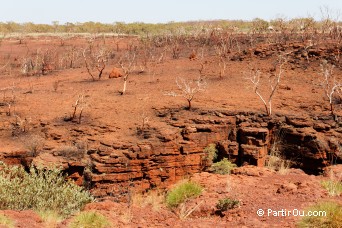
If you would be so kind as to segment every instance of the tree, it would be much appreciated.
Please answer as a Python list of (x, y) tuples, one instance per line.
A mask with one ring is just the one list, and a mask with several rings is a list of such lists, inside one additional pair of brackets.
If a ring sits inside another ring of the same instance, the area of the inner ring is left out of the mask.
[(181, 77), (176, 77), (176, 82), (177, 86), (181, 93), (179, 94), (176, 93), (172, 91), (164, 94), (165, 95), (172, 96), (177, 97), (175, 96), (180, 96), (186, 99), (188, 103), (188, 105), (187, 109), (189, 110), (193, 107), (191, 103), (197, 93), (205, 91), (207, 85), (206, 81), (202, 78), (200, 77), (196, 80), (187, 80)]
[[(221, 80), (225, 74), (226, 69), (227, 65), (227, 59), (229, 51), (228, 46), (225, 40), (222, 38), (220, 42), (215, 46), (215, 52), (218, 59), (218, 63), (220, 71), (219, 74)], [(201, 72), (203, 70), (202, 68)]]
[(123, 89), (121, 93), (121, 95), (124, 95), (126, 93), (127, 81), (129, 76), (133, 71), (135, 69), (135, 65), (136, 53), (133, 51), (129, 52), (128, 52), (120, 59), (119, 63), (124, 73), (124, 78), (123, 76), (124, 82)]
[(87, 71), (88, 73), (91, 77), (94, 82), (96, 79), (95, 73), (97, 70), (97, 79), (100, 80), (102, 76), (104, 70), (108, 61), (108, 50), (103, 46), (96, 49), (93, 47), (92, 43), (90, 43), (88, 48), (84, 49), (82, 53)]
[(56, 33), (58, 29), (59, 25), (59, 21), (52, 21), (52, 24), (54, 29), (54, 33)]
[(266, 113), (270, 116), (272, 113), (272, 99), (277, 89), (280, 82), (281, 77), (283, 73), (283, 66), (286, 62), (286, 61), (283, 57), (279, 57), (279, 69), (275, 76), (273, 77), (270, 76), (269, 79), (268, 83), (270, 87), (269, 94), (265, 96), (267, 97), (266, 99), (264, 94), (263, 96), (260, 91), (261, 82), (260, 81), (261, 75), (261, 71), (258, 69), (252, 68), (248, 74), (247, 78), (253, 85), (253, 90), (258, 97), (260, 98), (263, 103), (265, 107)]
[(269, 23), (268, 22), (264, 20), (259, 18), (254, 18), (256, 19), (253, 19), (252, 23), (252, 27), (255, 32), (261, 33), (266, 31), (269, 26)]
[(325, 96), (327, 97), (329, 101), (331, 114), (334, 115), (334, 105), (333, 107), (334, 101), (334, 96), (335, 92), (339, 93), (342, 87), (342, 83), (336, 81), (336, 79), (333, 74), (334, 65), (328, 64), (328, 63), (325, 59), (321, 65), (321, 74), (323, 77), (322, 83), (321, 84), (323, 88)]

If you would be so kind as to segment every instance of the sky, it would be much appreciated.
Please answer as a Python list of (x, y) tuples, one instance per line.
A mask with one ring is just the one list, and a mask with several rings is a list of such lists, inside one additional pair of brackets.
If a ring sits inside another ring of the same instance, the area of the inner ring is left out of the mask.
[[(311, 16), (318, 20), (322, 18), (321, 8), (328, 8), (331, 16), (338, 17), (342, 11), (342, 0), (0, 0), (0, 22), (4, 22), (13, 21), (19, 23), (29, 22), (50, 24), (54, 21), (59, 21), (60, 24), (92, 21), (105, 23), (122, 22), (129, 23), (134, 22), (157, 23), (164, 23), (172, 21), (192, 21), (203, 20), (234, 19), (251, 20), (257, 17), (262, 19), (269, 20), (279, 17), (289, 19), (299, 17), (306, 17)], [(342, 16), (338, 19), (342, 20)]]

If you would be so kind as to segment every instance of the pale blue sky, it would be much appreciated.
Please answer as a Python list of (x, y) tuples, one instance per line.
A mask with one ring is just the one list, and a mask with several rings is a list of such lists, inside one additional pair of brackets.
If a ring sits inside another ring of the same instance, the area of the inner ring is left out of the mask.
[(91, 21), (109, 23), (120, 21), (128, 23), (131, 22), (142, 22), (153, 23), (175, 21), (204, 20), (221, 19), (239, 19), (250, 20), (257, 17), (269, 20), (280, 16), (288, 18), (312, 16), (317, 19), (321, 19), (320, 7), (326, 6), (337, 15), (336, 11), (341, 11), (342, 7), (342, 0), (0, 0), (2, 2), (0, 6), (0, 22), (12, 21), (20, 23), (24, 22), (45, 23), (50, 23), (53, 21), (58, 21), (62, 24), (66, 22), (82, 22)]

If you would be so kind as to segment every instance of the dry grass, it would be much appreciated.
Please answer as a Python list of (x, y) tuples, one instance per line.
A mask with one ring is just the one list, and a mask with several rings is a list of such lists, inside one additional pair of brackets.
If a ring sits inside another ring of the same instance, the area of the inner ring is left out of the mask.
[(299, 224), (298, 223), (299, 227), (308, 228), (306, 227), (315, 228), (338, 228), (342, 227), (342, 207), (340, 204), (332, 202), (323, 202), (316, 204), (308, 208), (306, 211), (317, 212), (325, 212), (327, 216), (314, 216), (306, 217), (308, 216), (303, 217)]
[(33, 157), (34, 157), (38, 156), (44, 145), (45, 141), (45, 140), (42, 136), (34, 134), (30, 135), (28, 135), (21, 138), (21, 140), (26, 149), (28, 149)]
[(3, 214), (0, 213), (0, 227), (13, 228), (15, 227), (15, 223), (14, 221)]
[(322, 181), (321, 184), (328, 192), (330, 196), (340, 196), (342, 193), (342, 174), (340, 174), (340, 176), (336, 178), (333, 173), (331, 169), (329, 173), (328, 172), (329, 178), (329, 180)]
[(127, 210), (126, 210), (120, 215), (120, 219), (123, 223), (128, 224), (130, 224), (131, 223), (133, 219), (133, 215), (132, 208), (130, 207), (128, 207)]
[(287, 160), (283, 157), (279, 148), (281, 147), (281, 135), (277, 134), (271, 148), (271, 150), (265, 165), (268, 168), (273, 170), (278, 171), (278, 173), (282, 175), (286, 175), (288, 173), (291, 166), (291, 161)]
[(271, 153), (268, 157), (268, 159), (265, 166), (270, 169), (278, 171), (279, 174), (284, 175), (288, 173), (289, 171), (290, 166), (291, 162), (282, 158), (278, 151), (271, 151)]
[(187, 208), (186, 203), (182, 203), (180, 206), (179, 214), (178, 215), (180, 219), (185, 219), (189, 216), (198, 208), (202, 205), (204, 201), (202, 201), (200, 202), (194, 206), (190, 207), (188, 207)]
[(47, 211), (39, 211), (37, 212), (40, 217), (43, 221), (44, 223), (44, 227), (47, 228), (57, 228), (59, 224), (63, 221), (63, 217), (59, 215), (56, 211), (49, 210)]
[(111, 227), (111, 225), (107, 218), (97, 212), (89, 211), (85, 211), (83, 212), (82, 212), (73, 218), (72, 222), (70, 223), (68, 227), (73, 228), (104, 228)]
[(134, 194), (132, 197), (132, 204), (135, 206), (140, 207), (144, 207), (151, 206), (154, 212), (155, 211), (159, 211), (163, 204), (165, 197), (165, 196), (161, 191), (155, 190), (153, 191), (149, 191), (148, 193), (142, 194)]

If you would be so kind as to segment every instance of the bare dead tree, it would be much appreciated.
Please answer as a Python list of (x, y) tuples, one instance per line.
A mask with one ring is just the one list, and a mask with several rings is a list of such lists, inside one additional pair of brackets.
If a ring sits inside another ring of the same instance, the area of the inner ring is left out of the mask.
[(148, 123), (150, 118), (147, 114), (146, 112), (142, 112), (140, 116), (141, 126), (137, 127), (137, 131), (138, 135), (143, 134), (147, 127), (148, 127)]
[(123, 78), (124, 82), (123, 89), (121, 93), (121, 95), (124, 95), (126, 92), (127, 85), (127, 81), (129, 76), (133, 71), (135, 69), (135, 65), (136, 53), (134, 52), (127, 52), (119, 61), (119, 63), (124, 73), (124, 77)]
[(15, 121), (11, 121), (12, 129), (12, 136), (17, 136), (21, 134), (21, 133), (25, 133), (31, 130), (32, 125), (31, 127), (31, 119), (32, 118), (28, 117), (23, 118), (15, 114), (14, 117), (15, 117)]
[(158, 66), (158, 60), (154, 54), (151, 54), (151, 56), (148, 66), (149, 79), (151, 83), (154, 79), (156, 74), (157, 64)]
[(206, 65), (208, 65), (210, 62), (205, 58), (208, 54), (207, 55), (208, 49), (206, 47), (206, 43), (203, 43), (199, 49), (197, 57), (195, 60), (199, 63), (200, 66), (199, 71), (201, 77), (203, 78), (204, 76)]
[(284, 69), (283, 71), (283, 66), (286, 62), (285, 58), (280, 57), (279, 69), (276, 73), (274, 77), (270, 76), (268, 79), (268, 83), (270, 87), (268, 95), (265, 95), (261, 94), (260, 89), (261, 83), (260, 78), (261, 80), (261, 72), (259, 69), (251, 68), (249, 72), (247, 78), (253, 85), (253, 89), (254, 93), (258, 96), (263, 103), (267, 114), (270, 116), (272, 113), (272, 100), (280, 82), (281, 76), (283, 75)]
[[(0, 90), (1, 91), (3, 92), (3, 98), (4, 104), (8, 105), (7, 106), (7, 110), (6, 114), (7, 116), (11, 116), (12, 114), (12, 108), (16, 101), (16, 97), (15, 93), (16, 87), (14, 82), (11, 86), (4, 88)], [(8, 97), (7, 93), (9, 90), (10, 94)]]
[(228, 47), (225, 41), (223, 40), (221, 40), (215, 47), (216, 57), (217, 55), (219, 68), (220, 70), (219, 75), (221, 79), (222, 79), (225, 73), (227, 65), (227, 57), (229, 50), (228, 52)]
[(120, 48), (120, 43), (123, 39), (125, 37), (121, 36), (119, 33), (114, 36), (113, 37), (114, 42), (116, 46), (116, 51), (119, 52)]
[[(71, 46), (73, 47), (68, 47), (64, 53), (64, 55), (62, 59), (65, 63), (62, 62), (60, 65), (61, 65), (61, 68), (71, 68), (71, 69), (76, 67), (78, 64), (82, 56), (81, 52), (82, 51), (75, 46)], [(84, 59), (84, 56), (83, 57)], [(64, 67), (63, 66), (64, 64)]]
[(43, 50), (39, 48), (32, 53), (28, 50), (26, 55), (25, 56), (21, 58), (21, 70), (22, 74), (27, 75), (45, 75), (55, 69), (53, 66), (58, 66), (58, 57), (57, 50), (56, 48)]
[(74, 120), (76, 117), (77, 110), (79, 110), (78, 119), (78, 124), (82, 123), (81, 122), (83, 111), (86, 106), (87, 106), (87, 102), (86, 102), (84, 94), (79, 94), (77, 100), (76, 99), (74, 106), (73, 104), (74, 109), (73, 113), (71, 117), (71, 120)]
[(173, 59), (179, 59), (180, 54), (180, 50), (181, 50), (179, 46), (179, 43), (177, 41), (173, 41), (175, 42), (172, 42), (172, 48), (171, 46), (172, 54)]
[(334, 115), (334, 98), (335, 92), (340, 93), (342, 87), (342, 83), (338, 82), (335, 77), (333, 73), (334, 65), (328, 64), (329, 63), (325, 60), (321, 65), (321, 74), (323, 78), (322, 81), (321, 85), (324, 91), (324, 95), (328, 98), (329, 101), (331, 114)]
[[(97, 50), (94, 50), (94, 47), (90, 46), (88, 48), (84, 49), (82, 53), (84, 60), (85, 65), (88, 73), (91, 77), (93, 81), (101, 79), (102, 75), (108, 61), (108, 53), (107, 49), (103, 47)], [(97, 71), (97, 76), (95, 76), (95, 72), (93, 71)]]
[(171, 96), (175, 97), (180, 96), (186, 99), (188, 103), (188, 105), (187, 109), (191, 110), (192, 105), (191, 103), (197, 93), (205, 91), (207, 87), (207, 83), (206, 80), (200, 77), (196, 80), (187, 80), (181, 77), (176, 77), (176, 82), (177, 86), (180, 91), (180, 93), (172, 92), (174, 91), (164, 93), (164, 95)]
[(337, 15), (337, 17), (335, 20), (333, 17), (334, 12), (328, 6), (324, 6), (320, 8), (321, 13), (322, 17), (321, 22), (321, 32), (322, 34), (326, 34), (329, 33), (336, 24), (336, 21), (338, 21), (340, 15)]
[(152, 59), (153, 57), (154, 59), (155, 47), (151, 44), (153, 44), (149, 37), (147, 36), (146, 38), (142, 38), (140, 41), (142, 50), (140, 57), (141, 57), (141, 61), (139, 65), (140, 70), (140, 74), (141, 73), (145, 72), (145, 70), (149, 71), (149, 66)]
[(172, 58), (175, 59), (179, 59), (181, 51), (181, 35), (179, 34), (172, 34), (168, 37), (169, 39), (170, 47), (172, 54)]

